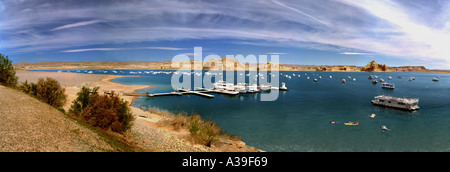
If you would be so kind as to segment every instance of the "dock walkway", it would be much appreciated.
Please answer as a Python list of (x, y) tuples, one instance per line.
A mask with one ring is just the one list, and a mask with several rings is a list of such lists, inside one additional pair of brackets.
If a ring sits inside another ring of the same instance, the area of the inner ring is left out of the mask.
[(124, 96), (144, 96), (144, 95), (149, 97), (164, 96), (170, 96), (174, 95), (179, 96), (187, 94), (192, 94), (201, 96), (209, 98), (213, 98), (216, 96), (209, 94), (205, 94), (208, 93), (216, 93), (230, 95), (238, 95), (239, 93), (239, 92), (223, 90), (217, 90), (205, 89), (203, 88), (199, 91), (192, 91), (184, 89), (179, 89), (175, 90), (178, 92), (162, 93), (123, 93)]

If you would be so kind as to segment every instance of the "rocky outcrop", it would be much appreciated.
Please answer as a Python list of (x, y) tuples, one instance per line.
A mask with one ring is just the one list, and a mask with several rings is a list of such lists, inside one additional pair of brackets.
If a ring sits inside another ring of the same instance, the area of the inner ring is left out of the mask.
[(392, 68), (388, 67), (384, 64), (385, 65), (383, 65), (376, 63), (378, 62), (372, 61), (370, 63), (365, 66), (361, 68), (361, 72), (394, 72), (394, 70)]

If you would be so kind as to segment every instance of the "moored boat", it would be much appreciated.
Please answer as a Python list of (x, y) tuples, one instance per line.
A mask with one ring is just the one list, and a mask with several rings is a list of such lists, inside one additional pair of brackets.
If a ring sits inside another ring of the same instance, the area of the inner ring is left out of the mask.
[(382, 83), (381, 86), (383, 88), (394, 89), (395, 87), (395, 85), (394, 84), (385, 82), (386, 83)]
[(282, 86), (278, 89), (281, 91), (287, 91), (290, 90), (286, 87), (285, 82), (282, 82)]
[(373, 81), (372, 79), (372, 84), (377, 84), (378, 81), (374, 79)]
[(419, 109), (418, 102), (419, 104), (419, 99), (415, 99), (403, 98), (388, 96), (380, 95), (373, 98), (375, 99), (371, 101), (373, 104), (383, 106), (408, 110), (415, 110)]

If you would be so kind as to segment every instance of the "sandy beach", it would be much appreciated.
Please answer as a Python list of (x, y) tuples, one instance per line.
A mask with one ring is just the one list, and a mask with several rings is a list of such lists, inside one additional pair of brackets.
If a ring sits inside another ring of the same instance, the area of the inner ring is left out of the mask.
[[(149, 88), (152, 86), (146, 85), (128, 85), (112, 82), (113, 79), (125, 76), (113, 75), (85, 74), (61, 72), (49, 72), (31, 71), (19, 70), (16, 75), (19, 77), (19, 83), (27, 81), (30, 82), (37, 82), (39, 78), (51, 77), (59, 81), (62, 86), (66, 89), (67, 101), (63, 108), (64, 108), (67, 113), (73, 101), (76, 97), (77, 91), (78, 93), (83, 86), (95, 87), (99, 85), (100, 89), (99, 91), (102, 95), (104, 91), (113, 91), (117, 93), (125, 100), (129, 102), (134, 116), (136, 117), (132, 128), (127, 134), (149, 151), (168, 152), (200, 152), (223, 151), (260, 151), (244, 144), (242, 141), (236, 142), (229, 142), (229, 145), (223, 146), (220, 148), (212, 148), (201, 145), (192, 144), (189, 140), (189, 131), (176, 131), (166, 127), (159, 126), (157, 123), (164, 118), (161, 115), (148, 112), (132, 106), (131, 105), (135, 97), (131, 96), (123, 96), (123, 93), (131, 93), (141, 89)], [(126, 76), (130, 78), (134, 76)]]

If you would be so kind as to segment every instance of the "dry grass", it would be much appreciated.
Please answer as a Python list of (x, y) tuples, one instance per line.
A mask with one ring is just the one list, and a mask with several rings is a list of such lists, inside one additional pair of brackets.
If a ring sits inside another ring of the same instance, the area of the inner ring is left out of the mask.
[(189, 131), (191, 138), (192, 142), (210, 147), (213, 145), (221, 144), (219, 143), (223, 140), (241, 141), (240, 137), (222, 131), (222, 127), (218, 126), (216, 122), (208, 120), (204, 120), (197, 114), (187, 115), (189, 114), (175, 114), (157, 109), (149, 108), (150, 113), (155, 113), (164, 117), (159, 123), (158, 121), (158, 125), (170, 127), (177, 131), (184, 130)]

